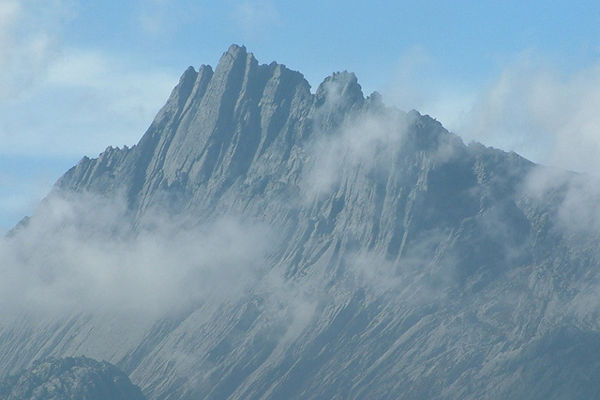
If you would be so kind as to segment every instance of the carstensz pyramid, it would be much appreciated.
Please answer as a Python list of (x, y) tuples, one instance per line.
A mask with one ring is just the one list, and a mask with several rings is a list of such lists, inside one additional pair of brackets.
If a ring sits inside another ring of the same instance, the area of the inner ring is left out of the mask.
[[(327, 77), (314, 93), (302, 75), (276, 63), (262, 65), (243, 47), (232, 45), (215, 67), (188, 68), (139, 143), (130, 148), (109, 148), (95, 159), (84, 158), (64, 175), (30, 221), (16, 229), (9, 242), (58, 241), (67, 233), (85, 245), (101, 239), (129, 244), (150, 237), (154, 239), (131, 254), (122, 246), (103, 246), (118, 255), (97, 256), (94, 264), (118, 264), (124, 271), (145, 249), (153, 254), (141, 263), (158, 263), (148, 273), (159, 271), (166, 285), (127, 298), (119, 312), (85, 309), (52, 319), (23, 318), (0, 326), (0, 374), (13, 374), (38, 359), (79, 355), (108, 360), (124, 371), (149, 399), (563, 399), (600, 398), (600, 333), (597, 291), (599, 256), (596, 231), (569, 225), (569, 196), (583, 177), (566, 173), (555, 181), (551, 172), (516, 155), (473, 143), (467, 145), (431, 117), (386, 107), (377, 92), (365, 98), (354, 74), (343, 71)], [(156, 312), (128, 314), (127, 304), (147, 301)], [(181, 274), (171, 297), (160, 297), (176, 274)], [(57, 215), (55, 201), (81, 204)]]

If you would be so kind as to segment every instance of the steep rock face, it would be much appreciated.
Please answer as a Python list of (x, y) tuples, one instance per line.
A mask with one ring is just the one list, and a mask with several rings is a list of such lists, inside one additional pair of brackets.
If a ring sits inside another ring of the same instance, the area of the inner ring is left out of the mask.
[[(122, 368), (152, 399), (367, 398), (448, 399), (556, 398), (597, 394), (599, 387), (586, 371), (596, 371), (595, 362), (576, 343), (583, 341), (595, 349), (600, 343), (596, 315), (577, 306), (583, 292), (582, 282), (597, 279), (598, 254), (591, 236), (584, 240), (560, 226), (561, 202), (569, 193), (564, 186), (538, 197), (527, 188), (527, 180), (538, 167), (518, 155), (463, 142), (431, 117), (386, 108), (376, 93), (365, 98), (355, 76), (347, 71), (331, 75), (313, 93), (301, 74), (278, 64), (260, 65), (243, 47), (231, 46), (214, 70), (207, 66), (186, 70), (167, 102), (137, 145), (122, 149), (109, 148), (96, 159), (85, 158), (59, 180), (54, 193), (88, 193), (125, 198), (126, 212), (121, 224), (130, 224), (132, 234), (142, 232), (159, 212), (187, 225), (203, 225), (226, 215), (269, 228), (268, 250), (257, 280), (242, 292), (219, 302), (204, 300), (144, 322), (114, 321), (102, 316), (74, 317), (31, 329), (28, 325), (0, 329), (0, 359), (9, 371), (43, 355), (87, 354), (107, 359)], [(570, 366), (568, 371), (548, 367), (557, 362)], [(117, 332), (99, 327), (125, 326)], [(536, 392), (542, 381), (548, 390)]]
[(143, 400), (144, 396), (138, 387), (134, 386), (126, 375), (114, 366), (105, 362), (101, 363), (84, 357), (76, 358), (52, 359), (37, 363), (29, 369), (4, 379), (0, 383), (0, 398), (6, 400)]
[[(287, 156), (295, 142), (304, 135), (309, 127), (306, 123), (313, 101), (309, 85), (300, 74), (277, 64), (259, 65), (254, 57), (241, 47), (233, 46), (223, 56), (214, 73), (210, 67), (202, 66), (197, 74), (191, 67), (186, 71), (169, 99), (137, 146), (130, 150), (114, 151), (110, 149), (95, 160), (84, 160), (62, 178), (58, 185), (69, 190), (78, 189), (102, 191), (123, 188), (127, 193), (133, 210), (142, 210), (155, 203), (163, 206), (164, 197), (175, 199), (184, 207), (189, 207), (191, 200), (203, 200), (204, 207), (211, 197), (213, 203), (237, 180), (249, 174), (250, 167), (261, 163), (257, 160), (275, 156), (277, 159), (269, 159), (270, 174), (280, 168), (286, 170)], [(117, 173), (108, 166), (113, 163), (120, 164)], [(198, 199), (197, 192), (203, 192), (204, 199)]]

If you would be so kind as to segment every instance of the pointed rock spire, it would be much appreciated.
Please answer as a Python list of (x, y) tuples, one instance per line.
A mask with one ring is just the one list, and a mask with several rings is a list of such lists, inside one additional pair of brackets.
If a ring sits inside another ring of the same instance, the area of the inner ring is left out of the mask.
[(326, 78), (319, 86), (316, 92), (317, 102), (320, 103), (322, 102), (343, 99), (348, 102), (352, 103), (365, 101), (361, 86), (358, 83), (357, 77), (354, 73), (346, 71), (334, 73)]
[(181, 108), (186, 101), (192, 90), (198, 74), (195, 69), (190, 65), (184, 72), (180, 78), (179, 82), (172, 92), (170, 96), (169, 102), (175, 103), (177, 106), (177, 108)]

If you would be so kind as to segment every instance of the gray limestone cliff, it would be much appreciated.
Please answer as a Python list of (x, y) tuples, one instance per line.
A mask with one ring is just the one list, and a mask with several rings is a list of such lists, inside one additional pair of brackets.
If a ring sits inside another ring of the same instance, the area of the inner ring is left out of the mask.
[[(271, 232), (261, 243), (267, 249), (251, 279), (243, 275), (243, 290), (220, 290), (226, 299), (194, 301), (158, 316), (116, 322), (102, 314), (74, 315), (33, 328), (26, 322), (0, 328), (0, 360), (7, 374), (43, 356), (85, 354), (118, 364), (151, 399), (398, 399), (598, 398), (600, 390), (598, 306), (594, 299), (600, 257), (596, 246), (597, 232), (566, 226), (575, 174), (561, 175), (563, 184), (535, 186), (531, 179), (549, 172), (515, 154), (464, 142), (431, 117), (386, 107), (377, 93), (365, 97), (354, 73), (341, 72), (331, 75), (313, 92), (302, 75), (279, 64), (262, 65), (243, 47), (233, 46), (224, 54), (214, 70), (208, 66), (187, 69), (139, 143), (130, 148), (109, 148), (95, 159), (84, 158), (58, 181), (51, 196), (93, 194), (124, 201), (120, 223), (128, 236), (155, 229), (156, 215), (165, 215), (184, 230), (230, 217)], [(44, 207), (17, 236), (26, 237), (30, 225), (45, 218)], [(241, 272), (253, 265), (250, 254), (240, 258)], [(168, 262), (164, 271), (176, 270)]]

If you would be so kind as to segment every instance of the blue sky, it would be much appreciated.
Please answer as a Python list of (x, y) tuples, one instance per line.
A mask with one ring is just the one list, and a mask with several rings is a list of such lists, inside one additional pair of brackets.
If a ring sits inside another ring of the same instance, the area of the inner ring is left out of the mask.
[(536, 161), (591, 173), (600, 173), (600, 70), (600, 6), (597, 2), (537, 1), (522, 2), (442, 1), (314, 1), (236, 0), (210, 1), (172, 0), (92, 1), (65, 0), (0, 0), (0, 232), (12, 227), (23, 215), (29, 214), (59, 176), (84, 155), (95, 156), (109, 145), (120, 146), (137, 142), (187, 65), (214, 64), (231, 43), (244, 44), (263, 64), (275, 60), (303, 73), (314, 89), (330, 72), (347, 69), (356, 73), (365, 92), (380, 91), (386, 102), (404, 109), (413, 108), (433, 116), (462, 137), (520, 153)]

